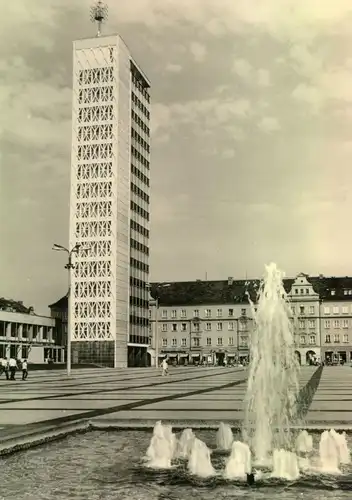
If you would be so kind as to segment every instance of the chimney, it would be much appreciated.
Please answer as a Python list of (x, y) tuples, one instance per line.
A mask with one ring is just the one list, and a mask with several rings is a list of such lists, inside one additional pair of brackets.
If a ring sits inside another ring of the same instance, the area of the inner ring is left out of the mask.
[(233, 277), (228, 277), (228, 286), (234, 285), (233, 284)]

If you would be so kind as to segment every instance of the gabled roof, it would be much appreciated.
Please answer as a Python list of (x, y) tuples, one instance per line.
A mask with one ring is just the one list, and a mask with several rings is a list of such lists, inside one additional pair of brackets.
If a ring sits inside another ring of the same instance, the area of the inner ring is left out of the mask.
[[(317, 277), (312, 277), (307, 279), (312, 283), (314, 289), (319, 295), (321, 300), (328, 301), (340, 301), (352, 300), (352, 277), (328, 277), (321, 276)], [(350, 296), (347, 292), (349, 291), (351, 292)]]
[(6, 311), (7, 310), (11, 310), (15, 312), (26, 314), (29, 314), (32, 310), (32, 309), (25, 307), (22, 302), (15, 301), (11, 299), (7, 299), (2, 297), (1, 299), (0, 297), (0, 310)]
[[(157, 297), (160, 305), (171, 306), (211, 304), (243, 304), (248, 303), (248, 293), (252, 301), (256, 301), (258, 291), (260, 284), (260, 280), (251, 279), (253, 280), (239, 280), (197, 281), (185, 282), (151, 283), (151, 295), (155, 300)], [(286, 291), (289, 290), (294, 280), (285, 280), (284, 285)]]
[(48, 306), (50, 309), (54, 309), (65, 310), (68, 308), (68, 292), (66, 295), (61, 298), (56, 302)]
[[(206, 281), (199, 280), (193, 281), (167, 282), (159, 282), (151, 283), (150, 293), (153, 299), (158, 298), (159, 305), (163, 306), (184, 306), (209, 305), (248, 304), (247, 292), (254, 303), (257, 297), (257, 291), (260, 285), (260, 279), (251, 279), (249, 280), (228, 280)], [(326, 277), (322, 276), (314, 277), (305, 274), (306, 278), (313, 286), (314, 291), (318, 294), (320, 299), (324, 301), (352, 301), (352, 281), (352, 277)], [(67, 310), (68, 304), (68, 293), (53, 304), (49, 305), (49, 309)], [(296, 279), (290, 278), (286, 278), (283, 283), (286, 292), (289, 293)], [(345, 292), (351, 291), (350, 295)]]
[[(247, 291), (251, 299), (255, 303), (257, 296), (257, 291), (260, 284), (260, 280), (232, 280), (202, 281), (202, 280), (182, 282), (161, 282), (151, 283), (151, 294), (154, 299), (158, 298), (159, 305), (170, 306), (192, 306), (206, 304), (212, 305), (221, 304), (243, 304), (248, 303)], [(352, 290), (352, 277), (310, 277), (306, 275), (307, 279), (313, 286), (314, 291), (319, 294), (320, 299), (325, 301), (348, 300), (352, 300), (352, 295), (345, 294), (345, 290)], [(295, 281), (293, 278), (286, 278), (283, 283), (286, 292), (289, 293)], [(333, 296), (331, 293), (332, 289), (334, 292)]]

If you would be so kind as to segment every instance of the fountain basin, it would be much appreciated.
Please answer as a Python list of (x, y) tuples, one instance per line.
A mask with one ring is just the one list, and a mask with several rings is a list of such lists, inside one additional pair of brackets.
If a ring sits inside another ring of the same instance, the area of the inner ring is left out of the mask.
[[(196, 489), (198, 499), (205, 500), (216, 498), (234, 498), (237, 490), (239, 496), (246, 496), (252, 499), (263, 498), (263, 493), (270, 499), (289, 499), (298, 498), (302, 492), (305, 500), (322, 499), (348, 499), (352, 488), (352, 466), (346, 466), (343, 475), (338, 477), (325, 476), (317, 474), (305, 475), (296, 482), (289, 483), (276, 479), (261, 480), (251, 489), (242, 481), (227, 481), (222, 475), (227, 455), (216, 450), (216, 431), (195, 431), (197, 437), (203, 441), (212, 449), (211, 460), (217, 475), (210, 478), (202, 479), (189, 474), (186, 461), (179, 460), (170, 470), (155, 470), (145, 467), (142, 460), (142, 450), (147, 450), (151, 437), (151, 431), (134, 431), (126, 430), (122, 432), (92, 431), (86, 434), (72, 435), (61, 440), (23, 451), (2, 458), (0, 477), (2, 486), (1, 491), (2, 499), (24, 498), (26, 493), (30, 498), (62, 500), (84, 498), (92, 499), (151, 500), (157, 498), (182, 498), (193, 496)], [(319, 435), (314, 436), (314, 451), (318, 451)], [(352, 441), (349, 435), (349, 447), (352, 447)]]

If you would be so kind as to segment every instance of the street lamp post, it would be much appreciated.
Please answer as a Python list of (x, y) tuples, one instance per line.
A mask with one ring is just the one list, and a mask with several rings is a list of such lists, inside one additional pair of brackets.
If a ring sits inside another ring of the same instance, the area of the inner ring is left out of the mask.
[(73, 254), (78, 254), (81, 245), (77, 244), (70, 250), (63, 246), (58, 244), (54, 244), (52, 249), (56, 251), (65, 251), (68, 255), (68, 261), (64, 268), (68, 270), (68, 307), (67, 330), (67, 361), (66, 359), (67, 367), (67, 375), (70, 376), (71, 374), (71, 342), (72, 338), (71, 333), (71, 273), (75, 266), (72, 261)]

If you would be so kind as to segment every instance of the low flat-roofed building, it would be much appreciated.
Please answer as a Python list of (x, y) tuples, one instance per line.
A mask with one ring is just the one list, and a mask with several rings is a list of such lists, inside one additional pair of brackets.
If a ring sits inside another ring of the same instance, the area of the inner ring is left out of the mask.
[(56, 362), (64, 362), (64, 346), (57, 344), (56, 333), (56, 320), (52, 318), (35, 314), (32, 308), (25, 307), (22, 302), (4, 298), (0, 298), (0, 357), (22, 359), (27, 359), (28, 363), (41, 364), (50, 359)]

